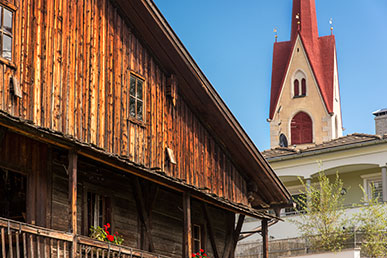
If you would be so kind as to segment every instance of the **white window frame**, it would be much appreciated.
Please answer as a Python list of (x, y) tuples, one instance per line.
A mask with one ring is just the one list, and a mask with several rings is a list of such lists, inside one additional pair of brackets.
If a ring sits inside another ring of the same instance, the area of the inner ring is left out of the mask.
[[(371, 174), (361, 175), (361, 177), (363, 180), (363, 186), (365, 193), (364, 198), (367, 202), (371, 197), (371, 190), (370, 185), (371, 183), (376, 181), (380, 181), (382, 185), (382, 189), (383, 189), (383, 184), (382, 175), (381, 173), (375, 173)], [(383, 190), (382, 190), (381, 194), (380, 198), (381, 202), (383, 198)]]

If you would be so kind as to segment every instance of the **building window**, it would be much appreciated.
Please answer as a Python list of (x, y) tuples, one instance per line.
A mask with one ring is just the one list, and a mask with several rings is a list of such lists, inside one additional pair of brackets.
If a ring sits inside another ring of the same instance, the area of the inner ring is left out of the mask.
[(26, 222), (26, 200), (27, 178), (25, 175), (0, 168), (0, 217), (6, 218), (23, 222)]
[(301, 81), (301, 89), (302, 87), (301, 92), (301, 96), (306, 96), (306, 81), (304, 77)]
[(294, 97), (298, 97), (299, 95), (299, 83), (298, 79), (295, 79), (294, 82)]
[(298, 70), (295, 74), (293, 78), (294, 78), (293, 85), (293, 96), (294, 98), (305, 97), (306, 95), (306, 77), (304, 73), (302, 71)]
[(383, 200), (383, 193), (382, 178), (381, 176), (378, 172), (377, 174), (365, 175), (362, 176), (363, 180), (363, 185), (366, 196), (365, 195), (365, 200), (369, 200), (373, 198), (377, 198), (381, 203)]
[(200, 249), (204, 249), (203, 242), (203, 232), (202, 227), (201, 225), (193, 224), (192, 233), (193, 234), (192, 238), (193, 244), (193, 252), (196, 253), (200, 251)]
[(91, 226), (96, 227), (102, 227), (107, 223), (111, 223), (111, 217), (110, 198), (91, 192), (87, 192), (87, 221), (86, 230), (87, 234), (91, 233), (89, 231)]
[(1, 47), (0, 49), (1, 53), (1, 57), (10, 61), (12, 61), (13, 41), (13, 20), (14, 12), (10, 9), (1, 4), (0, 5), (0, 41)]
[(143, 92), (144, 80), (132, 74), (131, 73), (130, 82), (129, 113), (129, 117), (134, 118), (140, 121), (144, 121), (144, 117), (143, 108), (144, 110)]
[(279, 143), (280, 147), (288, 147), (288, 142), (287, 137), (283, 134), (281, 134), (279, 138)]
[(291, 121), (291, 144), (301, 144), (312, 143), (313, 141), (313, 127), (312, 120), (309, 115), (304, 112), (300, 112), (295, 115)]

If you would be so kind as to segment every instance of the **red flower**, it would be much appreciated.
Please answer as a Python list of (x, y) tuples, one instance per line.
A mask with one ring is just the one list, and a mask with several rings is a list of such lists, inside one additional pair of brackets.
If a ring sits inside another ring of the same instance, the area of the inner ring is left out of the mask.
[(114, 236), (111, 235), (107, 235), (107, 239), (112, 242), (114, 241)]
[(110, 228), (110, 224), (108, 223), (106, 224), (107, 228)]
[(207, 256), (207, 254), (205, 253), (202, 255)]
[(196, 254), (194, 253), (192, 253), (192, 257), (196, 257)]

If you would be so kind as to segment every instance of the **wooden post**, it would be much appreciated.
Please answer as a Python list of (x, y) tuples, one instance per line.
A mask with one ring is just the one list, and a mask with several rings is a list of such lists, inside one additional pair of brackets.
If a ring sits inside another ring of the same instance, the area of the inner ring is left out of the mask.
[(264, 218), (261, 222), (262, 226), (262, 235), (263, 253), (263, 258), (267, 258), (269, 257), (268, 248), (268, 221), (265, 219)]
[(192, 235), (191, 214), (191, 202), (190, 193), (184, 191), (183, 196), (183, 211), (184, 215), (183, 222), (183, 258), (187, 258), (191, 257), (192, 251)]
[(69, 231), (72, 233), (73, 237), (73, 241), (71, 249), (71, 257), (74, 258), (77, 256), (77, 238), (76, 240), (77, 234), (77, 158), (77, 154), (74, 150), (70, 150), (68, 156), (68, 162), (69, 162), (68, 166), (69, 182), (69, 202), (70, 220)]

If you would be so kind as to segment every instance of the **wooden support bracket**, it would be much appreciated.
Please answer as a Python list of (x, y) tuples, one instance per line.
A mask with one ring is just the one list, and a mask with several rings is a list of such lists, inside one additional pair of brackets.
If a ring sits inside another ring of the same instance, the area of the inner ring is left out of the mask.
[(208, 232), (210, 240), (214, 255), (214, 258), (219, 258), (219, 256), (216, 244), (213, 228), (213, 225), (209, 215), (208, 209), (207, 205), (203, 203), (202, 205), (203, 213), (204, 214), (207, 225)]
[[(151, 222), (147, 212), (146, 209), (147, 206), (144, 199), (143, 192), (141, 187), (140, 182), (138, 177), (134, 177), (134, 192), (136, 204), (138, 211), (139, 216), (144, 228), (145, 234), (149, 242), (149, 248), (150, 249), (146, 251), (154, 252), (154, 247), (153, 240), (151, 232), (151, 225), (150, 227)], [(143, 246), (145, 247), (144, 248), (148, 249), (148, 247)], [(149, 212), (150, 214), (150, 210), (148, 210)], [(147, 207), (151, 208), (150, 206)]]

